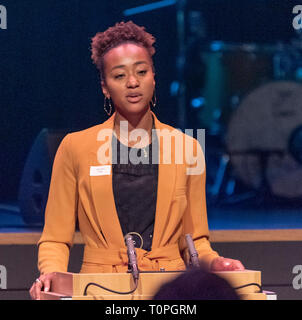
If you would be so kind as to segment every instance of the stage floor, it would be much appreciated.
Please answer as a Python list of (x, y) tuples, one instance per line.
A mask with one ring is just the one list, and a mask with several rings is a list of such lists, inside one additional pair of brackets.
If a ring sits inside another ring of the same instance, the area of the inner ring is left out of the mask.
[[(208, 207), (208, 219), (211, 241), (216, 242), (276, 241), (302, 241), (302, 210), (295, 209), (273, 208), (239, 208), (235, 206), (233, 208), (229, 206), (228, 208)], [(42, 225), (38, 226), (28, 225), (24, 222), (18, 208), (15, 204), (0, 204), (0, 244), (33, 244), (37, 242), (42, 231)], [(75, 234), (75, 243), (82, 243), (82, 239), (79, 233)]]

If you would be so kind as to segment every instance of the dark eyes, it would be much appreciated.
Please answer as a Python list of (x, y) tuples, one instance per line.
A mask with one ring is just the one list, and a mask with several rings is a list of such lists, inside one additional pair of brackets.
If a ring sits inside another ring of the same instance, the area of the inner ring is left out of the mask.
[(119, 79), (123, 78), (124, 75), (122, 74), (121, 74), (114, 76), (115, 79)]
[[(117, 74), (119, 75), (115, 75), (114, 78), (117, 79), (121, 79), (125, 77), (127, 75), (123, 74)], [(139, 75), (145, 75), (147, 72), (147, 70), (141, 70), (137, 72)]]

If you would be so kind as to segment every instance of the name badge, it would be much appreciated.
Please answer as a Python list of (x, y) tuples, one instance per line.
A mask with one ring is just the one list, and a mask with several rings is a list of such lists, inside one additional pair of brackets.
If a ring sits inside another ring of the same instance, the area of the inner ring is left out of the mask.
[(105, 165), (101, 166), (91, 166), (90, 169), (90, 176), (97, 176), (110, 175), (111, 169), (111, 165)]

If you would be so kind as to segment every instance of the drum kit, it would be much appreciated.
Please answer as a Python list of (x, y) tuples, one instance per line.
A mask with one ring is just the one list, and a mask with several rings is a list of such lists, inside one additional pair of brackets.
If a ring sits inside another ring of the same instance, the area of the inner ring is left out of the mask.
[(242, 195), (236, 194), (235, 184), (243, 185), (253, 197), (268, 195), (272, 198), (294, 201), (302, 200), (302, 43), (301, 38), (288, 44), (282, 43), (261, 45), (252, 43), (240, 44), (213, 42), (204, 49), (200, 54), (205, 66), (204, 87), (200, 89), (200, 93), (204, 100), (204, 104), (199, 113), (199, 121), (210, 135), (217, 136), (223, 141), (223, 150), (213, 183), (208, 188), (210, 193), (214, 198), (243, 199)]

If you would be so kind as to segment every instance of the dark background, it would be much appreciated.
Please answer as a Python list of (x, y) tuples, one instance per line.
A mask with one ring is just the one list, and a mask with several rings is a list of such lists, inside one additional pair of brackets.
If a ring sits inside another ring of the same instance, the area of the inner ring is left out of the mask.
[[(138, 24), (143, 24), (157, 39), (155, 61), (157, 77), (158, 106), (156, 112), (162, 121), (177, 126), (175, 100), (170, 97), (169, 86), (176, 76), (177, 39), (176, 34), (176, 10), (173, 6), (125, 18), (122, 13), (125, 9), (148, 3), (147, 1), (47, 0), (2, 0), (1, 4), (6, 6), (8, 13), (8, 30), (0, 30), (0, 140), (1, 144), (0, 163), (0, 201), (15, 201), (25, 159), (34, 140), (42, 128), (80, 130), (104, 121), (106, 116), (103, 110), (103, 99), (96, 70), (90, 59), (90, 40), (96, 32), (104, 30), (118, 21), (131, 19)], [(231, 0), (210, 0), (206, 1), (188, 1), (188, 8), (203, 10), (207, 25), (207, 41), (217, 40), (243, 42), (266, 42), (287, 41), (294, 36), (292, 25), (292, 9), (294, 2), (281, 0), (259, 0), (253, 1)]]

